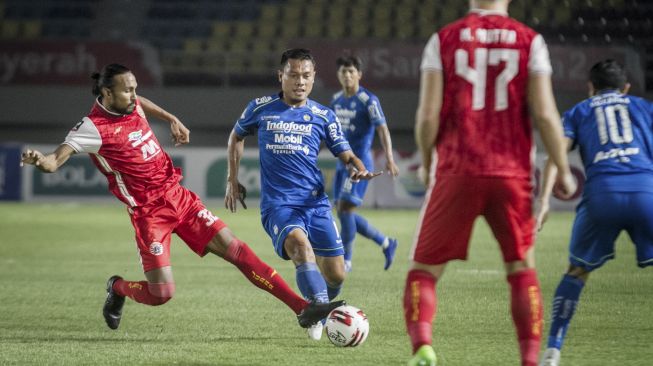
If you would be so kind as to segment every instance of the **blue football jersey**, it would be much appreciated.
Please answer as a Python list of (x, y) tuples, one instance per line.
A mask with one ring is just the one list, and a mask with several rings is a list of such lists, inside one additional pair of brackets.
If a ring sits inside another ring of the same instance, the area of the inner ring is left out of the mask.
[(349, 142), (354, 153), (364, 161), (371, 160), (371, 148), (374, 137), (376, 127), (386, 123), (385, 117), (378, 99), (375, 95), (363, 87), (359, 87), (357, 93), (350, 97), (345, 96), (343, 90), (337, 93), (332, 97), (331, 107), (335, 112), (341, 122), (345, 137)]
[(584, 193), (588, 195), (603, 192), (653, 191), (653, 104), (641, 98), (622, 94), (616, 91), (605, 91), (578, 104), (564, 114), (563, 121), (565, 136), (573, 140), (575, 146), (579, 146), (587, 180)]
[(344, 136), (339, 121), (332, 110), (310, 99), (301, 107), (292, 107), (283, 102), (278, 94), (255, 99), (251, 101), (235, 124), (234, 131), (242, 137), (258, 132), (259, 157), (261, 173), (261, 210), (275, 207), (279, 205), (313, 205), (327, 199), (325, 192), (324, 179), (318, 167), (318, 156), (322, 140), (334, 156), (350, 149), (349, 143)]

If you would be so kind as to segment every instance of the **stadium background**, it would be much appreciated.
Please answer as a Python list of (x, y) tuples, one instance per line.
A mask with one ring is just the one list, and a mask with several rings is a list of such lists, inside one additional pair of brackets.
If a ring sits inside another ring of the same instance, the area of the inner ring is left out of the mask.
[[(48, 177), (17, 166), (17, 153), (26, 144), (57, 144), (92, 105), (89, 74), (109, 62), (120, 62), (135, 70), (140, 92), (179, 117), (191, 130), (191, 145), (182, 149), (167, 149), (186, 171), (185, 184), (205, 198), (220, 198), (222, 190), (227, 135), (249, 99), (277, 92), (276, 70), (282, 50), (299, 45), (313, 50), (317, 59), (317, 79), (312, 98), (325, 104), (339, 87), (335, 75), (335, 58), (346, 51), (360, 56), (364, 62), (363, 83), (379, 96), (389, 123), (402, 174), (396, 182), (386, 178), (374, 181), (365, 205), (373, 207), (417, 207), (423, 192), (414, 175), (419, 162), (413, 140), (414, 111), (416, 106), (421, 52), (428, 37), (441, 26), (466, 13), (468, 1), (390, 0), (285, 0), (161, 0), (157, 1), (99, 0), (46, 0), (36, 1), (0, 0), (0, 198), (23, 199), (58, 196), (106, 197), (105, 182), (83, 156), (76, 159), (65, 170)], [(554, 70), (554, 88), (561, 112), (586, 96), (586, 72), (595, 61), (611, 56), (626, 65), (635, 95), (650, 96), (653, 92), (653, 3), (633, 0), (512, 0), (510, 14), (541, 32), (549, 44)], [(245, 163), (244, 178), (255, 198), (258, 189), (255, 151)], [(162, 145), (170, 147), (165, 124), (152, 123)], [(325, 174), (329, 180), (333, 160), (325, 156)], [(572, 208), (574, 202), (557, 203), (557, 207)], [(245, 146), (256, 148), (254, 137)]]

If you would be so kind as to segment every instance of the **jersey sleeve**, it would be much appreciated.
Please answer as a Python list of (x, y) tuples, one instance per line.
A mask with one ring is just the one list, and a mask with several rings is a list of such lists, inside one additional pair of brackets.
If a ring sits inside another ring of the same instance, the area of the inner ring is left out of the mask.
[(330, 112), (327, 119), (326, 126), (326, 134), (325, 142), (327, 147), (331, 152), (335, 156), (343, 152), (351, 149), (349, 143), (345, 137), (342, 131), (341, 125), (336, 115), (332, 112)]
[(74, 128), (70, 130), (63, 143), (69, 145), (78, 153), (97, 153), (102, 145), (102, 138), (97, 128), (90, 118), (84, 117)]
[(548, 75), (552, 74), (552, 69), (549, 52), (546, 44), (543, 38), (540, 34), (537, 34), (532, 41), (529, 56), (528, 66), (528, 70), (530, 74), (541, 74)]
[(433, 70), (443, 70), (440, 48), (439, 36), (438, 33), (434, 33), (431, 37), (427, 43), (425, 47), (422, 55), (422, 59), (420, 68), (422, 71)]
[(254, 133), (258, 127), (258, 123), (256, 110), (257, 104), (255, 100), (249, 102), (245, 109), (235, 124), (234, 129), (237, 135), (241, 137), (245, 137)]
[(372, 96), (367, 103), (367, 107), (370, 123), (375, 127), (386, 123), (386, 120), (378, 98), (376, 96)]

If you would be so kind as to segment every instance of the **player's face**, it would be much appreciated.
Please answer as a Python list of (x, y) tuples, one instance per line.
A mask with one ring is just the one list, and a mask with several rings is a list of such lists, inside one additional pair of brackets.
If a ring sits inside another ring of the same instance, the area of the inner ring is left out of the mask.
[(282, 71), (279, 71), (279, 80), (280, 80), (283, 93), (283, 98), (286, 103), (295, 106), (304, 104), (310, 93), (313, 87), (315, 75), (315, 69), (313, 63), (309, 60), (305, 60), (289, 59)]
[(136, 100), (136, 93), (137, 83), (134, 75), (130, 72), (114, 76), (113, 80), (114, 86), (110, 89), (104, 88), (103, 103), (109, 110), (122, 114), (129, 114), (134, 111)]
[(340, 66), (337, 73), (338, 79), (343, 89), (355, 89), (358, 87), (360, 80), (362, 76), (361, 72), (353, 66)]

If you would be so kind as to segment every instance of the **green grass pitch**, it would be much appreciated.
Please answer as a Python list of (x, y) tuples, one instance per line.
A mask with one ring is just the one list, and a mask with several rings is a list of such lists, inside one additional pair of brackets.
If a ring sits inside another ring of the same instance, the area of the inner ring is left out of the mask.
[[(162, 307), (148, 307), (127, 300), (120, 328), (114, 332), (105, 326), (101, 313), (106, 279), (114, 273), (135, 281), (143, 278), (126, 209), (118, 204), (83, 203), (19, 204), (0, 203), (0, 365), (404, 365), (410, 356), (409, 340), (406, 335), (401, 304), (408, 255), (418, 214), (415, 210), (362, 210), (363, 214), (377, 227), (400, 240), (396, 264), (388, 271), (383, 271), (383, 257), (377, 245), (358, 236), (354, 258), (354, 270), (346, 281), (341, 297), (368, 313), (371, 332), (365, 344), (358, 348), (346, 349), (333, 347), (325, 337), (319, 342), (308, 340), (289, 309), (266, 293), (249, 284), (234, 267), (214, 256), (199, 259), (175, 237), (172, 248), (172, 262), (177, 288), (176, 297)], [(468, 262), (455, 262), (449, 266), (438, 287), (438, 314), (434, 329), (434, 345), (442, 365), (518, 365), (517, 347), (509, 312), (508, 287), (497, 247), (484, 221), (477, 220)], [(636, 267), (633, 247), (625, 234), (618, 241), (616, 258), (590, 277), (563, 350), (562, 365), (649, 365), (653, 355), (653, 271)], [(567, 264), (566, 251), (573, 213), (555, 213), (539, 236), (537, 244), (537, 259), (542, 286), (547, 330), (553, 292)], [(277, 257), (262, 227), (256, 208), (230, 215), (216, 203), (212, 208), (245, 241), (295, 288), (293, 265)]]

